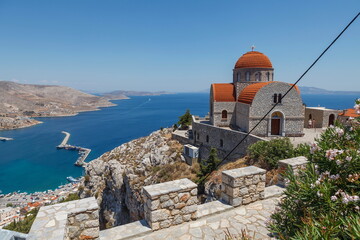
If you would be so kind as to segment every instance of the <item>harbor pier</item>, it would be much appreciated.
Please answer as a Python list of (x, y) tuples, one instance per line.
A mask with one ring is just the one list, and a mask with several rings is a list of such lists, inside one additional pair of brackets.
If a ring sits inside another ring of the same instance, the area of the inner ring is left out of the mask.
[(78, 146), (68, 144), (69, 139), (71, 135), (70, 133), (63, 131), (61, 132), (66, 135), (65, 136), (65, 137), (61, 143), (61, 144), (57, 146), (57, 149), (73, 150), (78, 151), (80, 156), (78, 158), (74, 164), (74, 165), (78, 166), (82, 166), (87, 163), (85, 163), (86, 158), (87, 158), (91, 151), (91, 149), (85, 148)]

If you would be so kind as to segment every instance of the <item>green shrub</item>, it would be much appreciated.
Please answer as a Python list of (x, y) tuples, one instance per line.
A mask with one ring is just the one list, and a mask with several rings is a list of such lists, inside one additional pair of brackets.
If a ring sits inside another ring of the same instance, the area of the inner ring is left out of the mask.
[(280, 160), (293, 157), (294, 155), (294, 148), (289, 138), (278, 138), (268, 141), (260, 141), (253, 144), (248, 148), (248, 155), (251, 160), (255, 162), (259, 162), (263, 167), (269, 170), (272, 169), (277, 168), (278, 162)]
[(67, 197), (60, 201), (62, 204), (62, 202), (66, 202), (75, 200), (79, 200), (80, 198), (78, 193), (70, 193)]
[(211, 150), (209, 156), (207, 160), (201, 160), (200, 165), (200, 170), (198, 174), (199, 180), (201, 183), (204, 177), (205, 177), (212, 172), (216, 170), (216, 168), (220, 162), (221, 160), (218, 158), (217, 151), (215, 148), (211, 148)]
[[(310, 162), (305, 170), (296, 176), (290, 169), (285, 175), (289, 180), (285, 195), (274, 214), (270, 217), (272, 218), (268, 228), (281, 239), (360, 239), (360, 197), (360, 127), (359, 122), (355, 121), (349, 126), (344, 126), (337, 123), (335, 127), (329, 127), (309, 149), (307, 154)], [(301, 147), (301, 151), (305, 151), (305, 147)]]
[(26, 217), (22, 220), (18, 222), (13, 222), (2, 228), (9, 230), (28, 234), (34, 221), (39, 210), (40, 209), (36, 208), (27, 213)]
[(179, 124), (180, 129), (188, 129), (189, 125), (190, 126), (192, 122), (192, 115), (190, 114), (190, 110), (186, 110), (185, 114), (179, 117), (178, 126)]

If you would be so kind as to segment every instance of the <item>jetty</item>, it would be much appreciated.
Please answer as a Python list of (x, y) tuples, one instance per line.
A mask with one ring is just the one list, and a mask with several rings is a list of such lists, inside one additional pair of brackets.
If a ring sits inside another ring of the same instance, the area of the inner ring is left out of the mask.
[(78, 158), (74, 164), (74, 165), (78, 166), (82, 166), (87, 163), (85, 163), (86, 158), (87, 158), (91, 151), (91, 149), (85, 148), (78, 146), (68, 144), (69, 139), (71, 135), (70, 133), (63, 131), (61, 132), (66, 135), (65, 136), (65, 137), (61, 143), (61, 144), (57, 146), (57, 149), (73, 150), (78, 151), (80, 156)]
[(0, 136), (0, 141), (6, 141), (15, 140), (13, 138), (1, 137)]

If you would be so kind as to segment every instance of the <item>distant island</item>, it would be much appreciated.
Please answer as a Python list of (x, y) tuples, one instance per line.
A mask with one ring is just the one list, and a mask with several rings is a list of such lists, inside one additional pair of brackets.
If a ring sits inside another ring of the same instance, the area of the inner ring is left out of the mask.
[(116, 100), (127, 99), (132, 96), (155, 96), (167, 94), (171, 94), (173, 93), (163, 91), (155, 92), (136, 91), (131, 91), (117, 90), (111, 92), (100, 94), (103, 97), (110, 100)]
[(300, 86), (299, 89), (300, 87), (301, 94), (305, 94), (322, 95), (356, 95), (356, 94), (360, 95), (360, 91), (337, 91), (327, 90), (319, 88), (313, 87)]
[(42, 122), (33, 119), (33, 117), (46, 117), (69, 116), (73, 116), (80, 112), (97, 110), (101, 107), (115, 106), (106, 98), (89, 94), (64, 86), (44, 85), (22, 84), (6, 81), (0, 81), (0, 130), (21, 128), (31, 126)]

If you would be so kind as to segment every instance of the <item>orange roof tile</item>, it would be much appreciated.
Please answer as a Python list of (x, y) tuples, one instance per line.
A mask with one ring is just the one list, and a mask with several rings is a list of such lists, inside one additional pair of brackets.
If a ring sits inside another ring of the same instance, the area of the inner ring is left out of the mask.
[(216, 102), (234, 102), (236, 101), (235, 96), (235, 89), (233, 84), (229, 83), (219, 83), (217, 84), (212, 84), (211, 86), (211, 90), (213, 94), (214, 100)]
[(339, 113), (340, 116), (351, 117), (355, 118), (360, 117), (360, 114), (357, 114), (355, 110), (356, 109), (346, 109), (343, 113)]
[(240, 94), (238, 100), (240, 102), (248, 104), (251, 104), (257, 92), (263, 87), (273, 82), (259, 82), (261, 83), (256, 83), (249, 85), (243, 89), (243, 90)]
[(267, 56), (260, 52), (255, 51), (251, 51), (242, 55), (238, 60), (235, 65), (235, 68), (272, 68), (272, 64), (271, 62)]
[[(238, 98), (238, 101), (243, 103), (250, 104), (251, 104), (257, 92), (263, 87), (271, 83), (277, 82), (275, 81), (271, 81), (269, 82), (262, 82), (256, 83), (249, 85), (243, 89)], [(300, 94), (300, 91), (297, 85), (294, 86), (296, 87), (294, 87), (299, 94)], [(291, 86), (294, 84), (288, 84)]]

